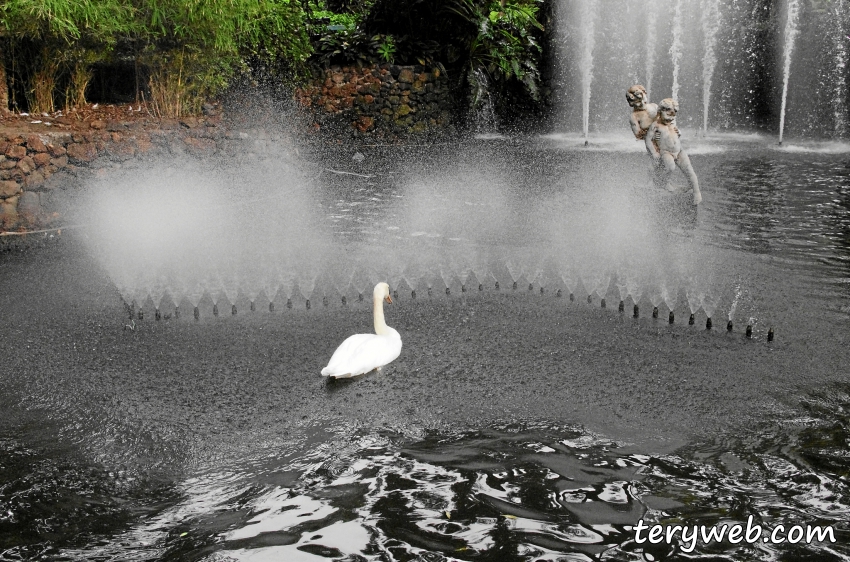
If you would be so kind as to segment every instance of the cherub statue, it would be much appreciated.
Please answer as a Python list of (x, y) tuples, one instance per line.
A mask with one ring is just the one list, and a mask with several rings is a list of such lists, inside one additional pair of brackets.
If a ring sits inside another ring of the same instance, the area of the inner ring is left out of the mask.
[(634, 85), (627, 90), (626, 97), (628, 103), (633, 109), (630, 119), (631, 128), (637, 140), (643, 140), (647, 130), (657, 117), (658, 109), (657, 104), (649, 103), (646, 89), (641, 85)]
[(646, 147), (653, 159), (661, 179), (668, 190), (674, 191), (669, 178), (677, 165), (686, 177), (693, 192), (693, 205), (698, 205), (702, 199), (698, 181), (687, 154), (682, 148), (679, 138), (680, 134), (675, 122), (679, 104), (671, 98), (665, 98), (658, 106), (658, 115), (656, 120), (652, 122), (646, 132), (644, 139)]

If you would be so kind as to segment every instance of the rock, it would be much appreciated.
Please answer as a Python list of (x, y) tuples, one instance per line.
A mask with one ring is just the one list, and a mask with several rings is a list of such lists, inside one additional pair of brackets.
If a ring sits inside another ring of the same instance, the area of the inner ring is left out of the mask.
[(56, 157), (62, 156), (66, 154), (66, 148), (62, 144), (58, 144), (48, 143), (47, 147), (51, 156)]
[(55, 167), (60, 169), (66, 167), (68, 164), (68, 157), (64, 155), (50, 159), (50, 164)]
[(28, 156), (26, 156), (17, 162), (17, 166), (25, 175), (30, 173), (36, 169), (36, 165), (32, 158)]
[(405, 116), (415, 111), (408, 105), (406, 104), (400, 104), (396, 111), (396, 116), (399, 117)]
[(31, 135), (27, 137), (26, 144), (28, 149), (34, 152), (41, 153), (47, 152), (47, 148), (44, 143), (38, 135)]
[(127, 129), (126, 123), (113, 120), (108, 120), (106, 123), (106, 130), (110, 132), (114, 132), (123, 131)]
[(45, 175), (41, 171), (37, 170), (30, 173), (25, 179), (24, 185), (29, 189), (33, 189), (45, 181)]
[(402, 68), (398, 75), (399, 82), (408, 84), (412, 84), (414, 81), (414, 76), (413, 71), (409, 68)]
[(41, 213), (41, 207), (38, 193), (33, 191), (24, 191), (21, 195), (17, 207), (17, 212), (21, 218), (30, 223), (35, 223), (38, 217)]
[(6, 157), (18, 160), (26, 156), (26, 147), (15, 144), (10, 145), (5, 152)]
[(4, 200), (0, 201), (0, 225), (7, 229), (10, 229), (15, 227), (19, 221), (19, 216), (17, 210), (18, 197), (14, 196)]
[(0, 199), (6, 199), (13, 196), (18, 194), (21, 189), (18, 183), (14, 181), (10, 180), (2, 180), (0, 183)]
[(106, 128), (106, 122), (102, 120), (98, 119), (90, 122), (89, 124), (91, 128), (97, 130), (101, 130)]
[(47, 152), (40, 152), (33, 155), (32, 159), (38, 168), (43, 167), (50, 163), (51, 157)]
[(10, 169), (15, 168), (17, 164), (17, 160), (12, 159), (8, 159), (4, 157), (4, 158), (0, 163), (0, 170), (6, 170)]
[(72, 143), (67, 148), (67, 154), (70, 159), (82, 162), (89, 162), (95, 158), (97, 154), (96, 146), (90, 142), (85, 142), (83, 143)]

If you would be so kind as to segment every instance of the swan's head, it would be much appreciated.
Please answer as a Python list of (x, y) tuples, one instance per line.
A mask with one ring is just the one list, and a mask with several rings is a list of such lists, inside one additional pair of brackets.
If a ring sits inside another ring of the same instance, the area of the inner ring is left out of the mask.
[(389, 285), (385, 282), (381, 282), (376, 285), (373, 293), (373, 297), (376, 301), (381, 299), (388, 303), (388, 304), (392, 304), (392, 299), (390, 295), (390, 290)]

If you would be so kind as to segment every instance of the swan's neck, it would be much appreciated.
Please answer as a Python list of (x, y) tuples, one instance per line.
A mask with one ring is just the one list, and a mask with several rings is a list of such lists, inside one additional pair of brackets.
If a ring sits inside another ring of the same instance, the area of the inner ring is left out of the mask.
[(387, 323), (386, 325), (383, 309), (383, 300), (380, 296), (373, 299), (373, 312), (375, 333), (379, 335), (385, 335), (389, 333)]

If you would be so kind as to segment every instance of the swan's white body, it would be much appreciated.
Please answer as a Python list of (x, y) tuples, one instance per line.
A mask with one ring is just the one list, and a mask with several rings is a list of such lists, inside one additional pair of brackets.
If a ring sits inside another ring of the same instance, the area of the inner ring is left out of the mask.
[(321, 371), (321, 375), (336, 378), (348, 378), (364, 374), (387, 365), (399, 356), (402, 346), (401, 337), (397, 331), (386, 325), (383, 312), (383, 300), (392, 303), (387, 283), (382, 283), (377, 284), (373, 292), (373, 310), (375, 334), (358, 334), (348, 337), (334, 352), (327, 366)]

